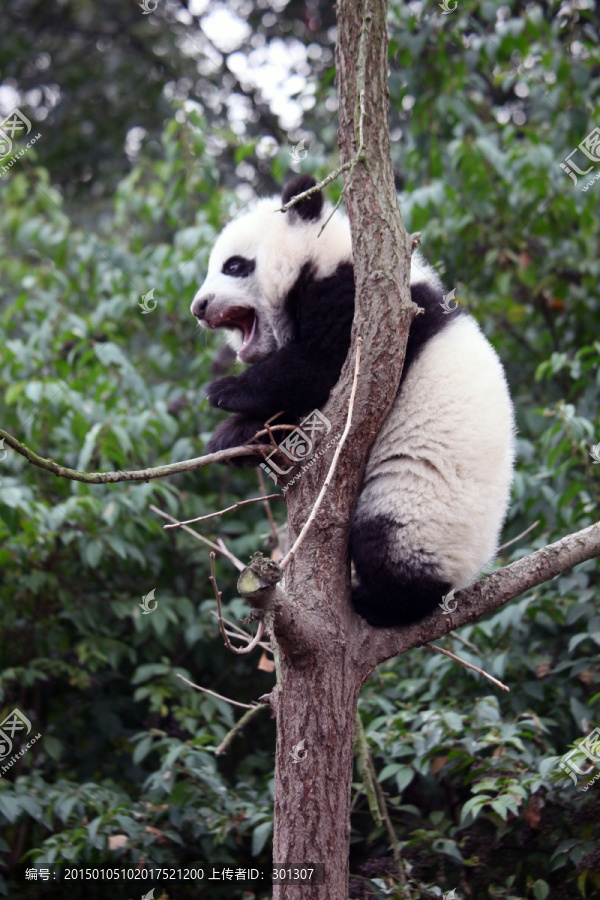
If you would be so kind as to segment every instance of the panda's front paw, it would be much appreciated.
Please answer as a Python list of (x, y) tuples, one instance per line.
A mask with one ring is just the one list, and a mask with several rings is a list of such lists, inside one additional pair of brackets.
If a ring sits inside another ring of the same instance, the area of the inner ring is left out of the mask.
[(211, 406), (224, 410), (234, 412), (243, 412), (247, 410), (247, 403), (244, 391), (237, 376), (226, 376), (211, 383), (207, 389), (207, 396)]
[[(209, 441), (207, 448), (207, 453), (213, 453), (250, 443), (255, 434), (263, 428), (263, 423), (259, 420), (240, 416), (236, 416), (225, 420), (219, 424)], [(249, 456), (245, 457), (237, 457), (231, 460), (234, 465), (244, 467), (255, 467), (262, 461), (260, 456)]]

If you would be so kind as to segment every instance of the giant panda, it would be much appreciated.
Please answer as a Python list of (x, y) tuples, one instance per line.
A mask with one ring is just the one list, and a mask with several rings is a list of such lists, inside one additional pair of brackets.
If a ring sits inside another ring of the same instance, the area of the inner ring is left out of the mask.
[[(467, 586), (495, 555), (509, 499), (514, 453), (514, 416), (504, 371), (495, 352), (471, 316), (444, 303), (444, 288), (435, 271), (416, 253), (411, 260), (411, 299), (424, 311), (412, 321), (399, 392), (370, 452), (359, 499), (351, 524), (350, 551), (358, 579), (351, 596), (356, 611), (373, 626), (402, 626), (419, 620), (435, 610), (449, 591)], [(281, 206), (316, 183), (310, 176), (299, 176), (285, 187), (281, 196), (257, 201), (251, 210), (230, 222), (219, 235), (211, 253), (206, 278), (193, 300), (190, 310), (205, 329), (225, 329), (239, 359), (250, 366), (240, 375), (223, 377), (208, 385), (209, 404), (235, 414), (220, 424), (209, 442), (209, 452), (245, 444), (275, 413), (284, 412), (277, 422), (296, 423), (312, 410), (322, 408), (337, 381), (350, 346), (355, 294), (350, 230), (347, 218), (338, 210), (320, 233), (332, 210), (318, 192), (283, 213)]]

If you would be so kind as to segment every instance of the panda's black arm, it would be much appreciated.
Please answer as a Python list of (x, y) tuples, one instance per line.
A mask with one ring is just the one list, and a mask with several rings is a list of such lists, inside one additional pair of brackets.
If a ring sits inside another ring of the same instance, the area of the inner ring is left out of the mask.
[(352, 264), (340, 264), (331, 276), (323, 279), (315, 278), (308, 267), (304, 268), (286, 300), (286, 312), (293, 325), (294, 337), (291, 342), (250, 367), (242, 374), (221, 379), (208, 386), (208, 397), (211, 404), (221, 409), (246, 415), (264, 421), (282, 410), (289, 421), (294, 421), (316, 408), (322, 407), (339, 378), (350, 344), (354, 305), (354, 281)]
[(304, 267), (285, 301), (285, 312), (293, 326), (293, 337), (290, 342), (239, 375), (220, 379), (208, 386), (208, 399), (213, 406), (264, 421), (279, 412), (285, 412), (282, 421), (295, 422), (303, 415), (323, 406), (339, 377), (350, 346), (350, 338), (354, 313), (354, 272), (350, 263), (343, 263), (327, 278), (315, 278), (308, 265)]
[(333, 353), (325, 358), (318, 351), (300, 344), (289, 344), (253, 365), (240, 375), (222, 378), (209, 385), (207, 392), (209, 402), (220, 409), (243, 414), (263, 421), (281, 411), (285, 412), (283, 419), (296, 420), (304, 414), (323, 406), (337, 381), (345, 358)]

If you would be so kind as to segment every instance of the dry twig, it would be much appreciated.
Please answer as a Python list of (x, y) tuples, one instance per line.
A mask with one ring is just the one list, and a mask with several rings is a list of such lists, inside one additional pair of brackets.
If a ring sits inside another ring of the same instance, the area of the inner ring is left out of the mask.
[[(222, 620), (225, 625), (234, 630), (234, 632), (227, 632), (230, 637), (237, 637), (249, 643), (254, 638), (246, 633), (237, 625), (224, 617), (222, 617)], [(268, 641), (262, 641), (258, 645), (267, 652), (273, 654), (273, 649)], [(219, 618), (218, 613), (211, 609), (210, 614), (218, 621)]]
[(540, 524), (540, 520), (536, 520), (536, 521), (520, 534), (514, 538), (499, 547), (498, 548), (497, 553), (515, 543), (525, 536), (537, 526)]
[(230, 699), (211, 690), (198, 685), (192, 682), (179, 673), (177, 673), (177, 677), (194, 689), (205, 693), (216, 698), (224, 701), (234, 706), (250, 710), (260, 706), (258, 703), (246, 704)]
[[(220, 546), (201, 535), (196, 532), (187, 525), (181, 525), (182, 529), (207, 545), (213, 550), (227, 557), (236, 567), (240, 572), (246, 568), (244, 564), (227, 549), (221, 539)], [(172, 522), (178, 524), (176, 519), (152, 504), (148, 507), (164, 518), (168, 519)]]
[(481, 674), (497, 685), (503, 690), (508, 692), (510, 689), (504, 684), (483, 670), (471, 664), (447, 650), (432, 644), (427, 643), (422, 646), (428, 649), (445, 655), (458, 662), (462, 665)]
[[(245, 505), (262, 502), (266, 500), (279, 498), (283, 499), (283, 494), (271, 494), (265, 496), (257, 497), (237, 502), (231, 506), (221, 510), (199, 517), (189, 520), (180, 521), (165, 525), (164, 528), (166, 530), (188, 525), (222, 515)], [(270, 513), (270, 508), (266, 505)]]
[(232, 729), (228, 733), (223, 740), (215, 750), (215, 755), (218, 756), (226, 750), (234, 738), (248, 723), (255, 715), (263, 709), (269, 709), (268, 705), (264, 704), (256, 704), (251, 707), (240, 719)]
[(227, 634), (222, 616), (221, 599), (222, 594), (218, 589), (216, 580), (215, 563), (215, 554), (212, 550), (210, 554), (211, 562), (211, 575), (208, 579), (212, 582), (217, 602), (219, 628), (227, 649), (238, 655), (244, 655), (250, 653), (261, 641), (265, 633), (264, 622), (259, 620), (257, 632), (245, 648), (237, 648), (232, 645)]
[(338, 443), (329, 471), (309, 516), (292, 547), (285, 556), (280, 565), (282, 571), (286, 568), (301, 545), (310, 526), (314, 520), (333, 476), (343, 446), (347, 438), (351, 426), (354, 403), (360, 370), (360, 358), (362, 342), (360, 335), (357, 340), (357, 346), (354, 377), (350, 396), (346, 426)]

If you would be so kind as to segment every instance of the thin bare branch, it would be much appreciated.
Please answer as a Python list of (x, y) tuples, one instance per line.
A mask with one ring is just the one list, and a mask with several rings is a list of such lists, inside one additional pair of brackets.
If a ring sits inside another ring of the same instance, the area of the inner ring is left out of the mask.
[(354, 171), (359, 162), (365, 160), (364, 135), (364, 124), (365, 110), (364, 89), (359, 92), (359, 107), (360, 111), (359, 124), (359, 145), (356, 154), (350, 162), (348, 166), (350, 173), (331, 212), (321, 227), (318, 236), (322, 234), (325, 228), (339, 207), (346, 191), (351, 186), (354, 175)]
[[(319, 192), (330, 183), (338, 178), (340, 174), (349, 170), (350, 174), (332, 211), (322, 226), (319, 232), (319, 237), (338, 208), (346, 189), (350, 186), (356, 166), (366, 158), (364, 138), (365, 100), (364, 88), (359, 91), (359, 121), (358, 128), (359, 136), (357, 152), (351, 160), (341, 165), (317, 184), (303, 192), (291, 198), (286, 204), (282, 206), (280, 211), (286, 212), (302, 200), (310, 198), (314, 194)], [(364, 65), (364, 43), (362, 40), (359, 55), (359, 66)]]
[[(241, 572), (246, 566), (226, 548), (222, 540), (220, 546), (201, 535), (186, 525), (181, 525), (182, 529), (211, 548), (212, 550), (221, 554), (228, 558), (236, 567)], [(148, 507), (159, 515), (173, 522), (179, 524), (176, 519), (152, 504)]]
[[(249, 643), (250, 641), (254, 639), (253, 636), (249, 635), (245, 632), (237, 625), (224, 617), (222, 617), (222, 622), (227, 626), (235, 631), (231, 632), (227, 632), (230, 637), (237, 637)], [(258, 645), (267, 652), (273, 654), (273, 648), (267, 641), (263, 641)], [(218, 622), (219, 616), (214, 610), (210, 610), (210, 613)]]
[(246, 704), (230, 699), (211, 690), (198, 685), (192, 682), (179, 673), (176, 673), (178, 678), (191, 687), (197, 690), (224, 701), (234, 706), (247, 709), (254, 709), (262, 704), (255, 703), (251, 704)]
[(238, 655), (245, 655), (250, 653), (261, 641), (265, 633), (264, 621), (260, 620), (258, 626), (257, 632), (255, 636), (251, 638), (247, 646), (243, 648), (236, 648), (231, 643), (224, 625), (222, 614), (221, 599), (222, 594), (218, 589), (216, 578), (215, 565), (215, 553), (211, 551), (210, 555), (211, 563), (211, 575), (209, 579), (213, 585), (214, 590), (217, 602), (219, 628), (227, 649)]
[(338, 443), (329, 471), (309, 516), (292, 547), (285, 556), (280, 565), (282, 571), (288, 566), (301, 545), (311, 525), (315, 518), (335, 471), (340, 454), (349, 432), (352, 422), (354, 403), (360, 370), (360, 360), (362, 341), (360, 335), (357, 339), (357, 346), (354, 377), (349, 402), (346, 426)]
[(231, 730), (230, 730), (221, 743), (214, 751), (216, 756), (221, 755), (229, 746), (234, 738), (248, 723), (259, 712), (263, 709), (267, 709), (269, 708), (268, 704), (259, 703), (253, 706), (245, 713)]
[(443, 654), (460, 663), (460, 664), (481, 674), (497, 685), (503, 690), (508, 692), (510, 689), (504, 684), (483, 670), (469, 663), (463, 659), (443, 648), (430, 644), (425, 644), (424, 648)]
[(473, 643), (457, 633), (458, 632), (454, 632), (449, 636), (457, 640), (473, 652), (480, 656), (482, 655), (481, 651)]
[(540, 524), (540, 520), (536, 520), (536, 521), (520, 534), (514, 538), (499, 547), (497, 553), (505, 549), (518, 541), (525, 536)]
[[(231, 638), (236, 638), (244, 641), (249, 644), (255, 638), (245, 633), (240, 633), (236, 631), (225, 629), (225, 633)], [(264, 641), (260, 641), (258, 645), (267, 652), (273, 653), (272, 649), (269, 644)]]
[(291, 198), (286, 204), (281, 207), (279, 211), (286, 212), (302, 200), (310, 198), (312, 195), (319, 192), (330, 183), (337, 179), (339, 175), (353, 167), (356, 163), (352, 160), (338, 167), (321, 181), (309, 189)]
[[(265, 428), (257, 432), (251, 440), (255, 440), (256, 438), (268, 435), (272, 437), (274, 431), (280, 430), (281, 431), (294, 431), (298, 426), (290, 424), (277, 423), (270, 425), (271, 420), (268, 420), (265, 424)], [(272, 449), (265, 446), (267, 445), (255, 445), (258, 446), (263, 446), (263, 449)], [(276, 442), (274, 446), (278, 446)]]
[(163, 529), (167, 530), (186, 525), (188, 525), (222, 515), (243, 506), (250, 504), (263, 502), (272, 499), (284, 499), (284, 495), (280, 494), (271, 494), (267, 496), (257, 497), (237, 502), (231, 506), (221, 510), (199, 517), (189, 520), (180, 521), (165, 525)]
[(63, 466), (48, 458), (43, 458), (1, 428), (0, 438), (3, 438), (8, 446), (27, 459), (30, 463), (59, 477), (90, 484), (100, 484), (126, 482), (148, 481), (155, 478), (162, 478), (215, 463), (222, 463), (241, 456), (258, 455), (265, 457), (272, 449), (265, 445), (247, 445), (219, 451), (215, 453), (163, 466), (151, 467), (142, 470), (99, 472), (86, 473)]
[(260, 469), (256, 469), (259, 485), (259, 486), (264, 504), (265, 512), (270, 525), (271, 533), (273, 537), (274, 545), (273, 549), (278, 551), (279, 555), (281, 555), (278, 549), (279, 547), (279, 535), (275, 521), (268, 501), (275, 497), (285, 498), (285, 495), (281, 494), (272, 494), (268, 495), (266, 492), (266, 487), (263, 474)]

